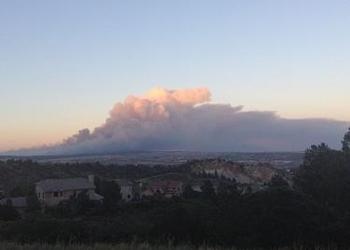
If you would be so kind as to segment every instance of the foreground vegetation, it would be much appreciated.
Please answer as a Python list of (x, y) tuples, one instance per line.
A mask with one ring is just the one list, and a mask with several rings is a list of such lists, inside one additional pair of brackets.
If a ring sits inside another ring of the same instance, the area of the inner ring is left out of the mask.
[(90, 246), (86, 245), (63, 245), (33, 244), (24, 244), (22, 245), (14, 243), (0, 243), (0, 250), (192, 250), (196, 249), (201, 250), (213, 250), (220, 249), (216, 248), (202, 247), (196, 248), (188, 246), (181, 246), (177, 247), (167, 246), (153, 246), (146, 244), (137, 244), (139, 245), (131, 244), (121, 244), (115, 245), (99, 244)]
[[(228, 248), (218, 247), (211, 247), (203, 246), (197, 247), (185, 245), (181, 246), (158, 246), (146, 244), (124, 244), (110, 245), (106, 244), (86, 245), (64, 245), (32, 244), (27, 244), (5, 243), (0, 243), (0, 250), (239, 250), (239, 248), (232, 247)], [(292, 246), (294, 247), (274, 248), (272, 250), (309, 250), (309, 247), (297, 246)], [(313, 247), (312, 250), (336, 250), (339, 248), (332, 247)], [(253, 249), (243, 249), (246, 250), (260, 250), (258, 247)]]
[[(307, 246), (290, 249), (315, 249), (314, 246), (322, 246), (326, 249), (347, 249), (350, 245), (350, 130), (344, 137), (342, 150), (334, 150), (323, 144), (311, 147), (306, 151), (304, 162), (295, 173), (292, 186), (277, 175), (263, 190), (253, 193), (248, 191), (241, 194), (235, 182), (222, 182), (215, 193), (210, 181), (201, 186), (203, 192), (199, 193), (187, 187), (182, 197), (171, 199), (164, 199), (160, 197), (137, 203), (125, 204), (117, 202), (121, 195), (107, 183), (97, 183), (97, 189), (106, 198), (103, 205), (92, 204), (82, 196), (56, 208), (47, 210), (44, 214), (33, 205), (22, 219), (8, 207), (1, 207), (0, 212), (0, 241), (27, 243), (42, 242), (52, 244), (62, 243), (69, 244), (92, 244), (104, 243), (115, 244), (135, 242), (147, 242), (153, 245), (167, 245), (169, 241), (176, 246), (188, 245), (195, 246), (220, 246), (224, 249), (233, 246), (246, 249), (263, 248), (268, 249), (272, 247), (276, 249), (291, 246)], [(116, 245), (115, 249), (157, 249), (147, 245)], [(102, 249), (114, 249), (110, 246), (98, 246)], [(9, 247), (4, 249), (18, 249)]]

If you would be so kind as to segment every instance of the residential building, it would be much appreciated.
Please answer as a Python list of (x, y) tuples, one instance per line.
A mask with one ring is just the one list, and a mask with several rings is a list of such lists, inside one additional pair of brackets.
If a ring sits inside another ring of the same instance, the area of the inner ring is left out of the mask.
[(132, 201), (135, 197), (135, 186), (133, 182), (128, 180), (121, 179), (117, 179), (113, 181), (115, 182), (119, 185), (120, 189), (121, 197), (122, 195), (122, 200), (126, 201), (127, 202)]
[(95, 192), (94, 176), (89, 176), (89, 178), (77, 178), (55, 179), (49, 179), (43, 180), (37, 183), (35, 189), (37, 197), (42, 205), (48, 207), (57, 205), (61, 202), (66, 201), (73, 197), (77, 197), (81, 193), (86, 193), (90, 200), (97, 201), (102, 201), (103, 197)]
[(158, 195), (165, 196), (163, 197), (169, 198), (182, 195), (183, 191), (183, 182), (179, 181), (171, 180), (165, 180), (161, 181), (156, 181), (151, 183), (144, 188), (142, 192), (142, 196), (144, 197)]

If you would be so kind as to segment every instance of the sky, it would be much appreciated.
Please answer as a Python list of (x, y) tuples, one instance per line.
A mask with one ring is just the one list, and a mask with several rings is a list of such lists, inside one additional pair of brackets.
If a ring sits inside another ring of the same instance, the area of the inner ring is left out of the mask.
[(210, 89), (212, 103), (226, 103), (235, 106), (244, 105), (244, 110), (276, 111), (279, 116), (286, 118), (323, 118), (350, 121), (349, 81), (350, 45), (350, 1), (308, 1), (288, 0), (224, 1), (189, 0), (167, 1), (162, 0), (136, 1), (88, 1), (0, 0), (0, 151), (58, 142), (84, 128), (92, 129), (104, 123), (115, 103), (123, 101), (129, 94), (140, 95), (157, 86), (172, 89), (203, 87)]

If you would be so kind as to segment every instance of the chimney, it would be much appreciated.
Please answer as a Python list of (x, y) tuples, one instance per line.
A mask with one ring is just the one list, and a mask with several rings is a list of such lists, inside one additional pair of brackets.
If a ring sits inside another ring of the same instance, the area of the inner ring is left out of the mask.
[(93, 175), (88, 175), (88, 181), (93, 184), (96, 184), (94, 183), (95, 179), (95, 176)]

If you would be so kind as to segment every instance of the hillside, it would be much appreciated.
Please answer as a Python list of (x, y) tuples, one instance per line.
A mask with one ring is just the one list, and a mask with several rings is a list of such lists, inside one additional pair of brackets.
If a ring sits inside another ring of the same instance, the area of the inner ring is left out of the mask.
[(7, 194), (14, 189), (21, 189), (18, 191), (30, 190), (35, 182), (43, 179), (52, 178), (86, 177), (91, 174), (107, 179), (119, 178), (134, 179), (138, 179), (167, 173), (184, 171), (183, 167), (165, 166), (157, 166), (151, 167), (140, 165), (119, 165), (115, 164), (111, 165), (104, 165), (97, 163), (74, 163), (68, 164), (40, 163), (29, 160), (8, 160), (6, 161), (0, 161), (0, 186)]
[(239, 183), (244, 184), (261, 183), (265, 183), (270, 181), (272, 177), (278, 174), (282, 174), (282, 171), (275, 168), (269, 164), (241, 164), (234, 162), (217, 159), (212, 160), (194, 161), (191, 167), (192, 171), (197, 174), (205, 173), (208, 174), (215, 175), (229, 179), (235, 179)]

